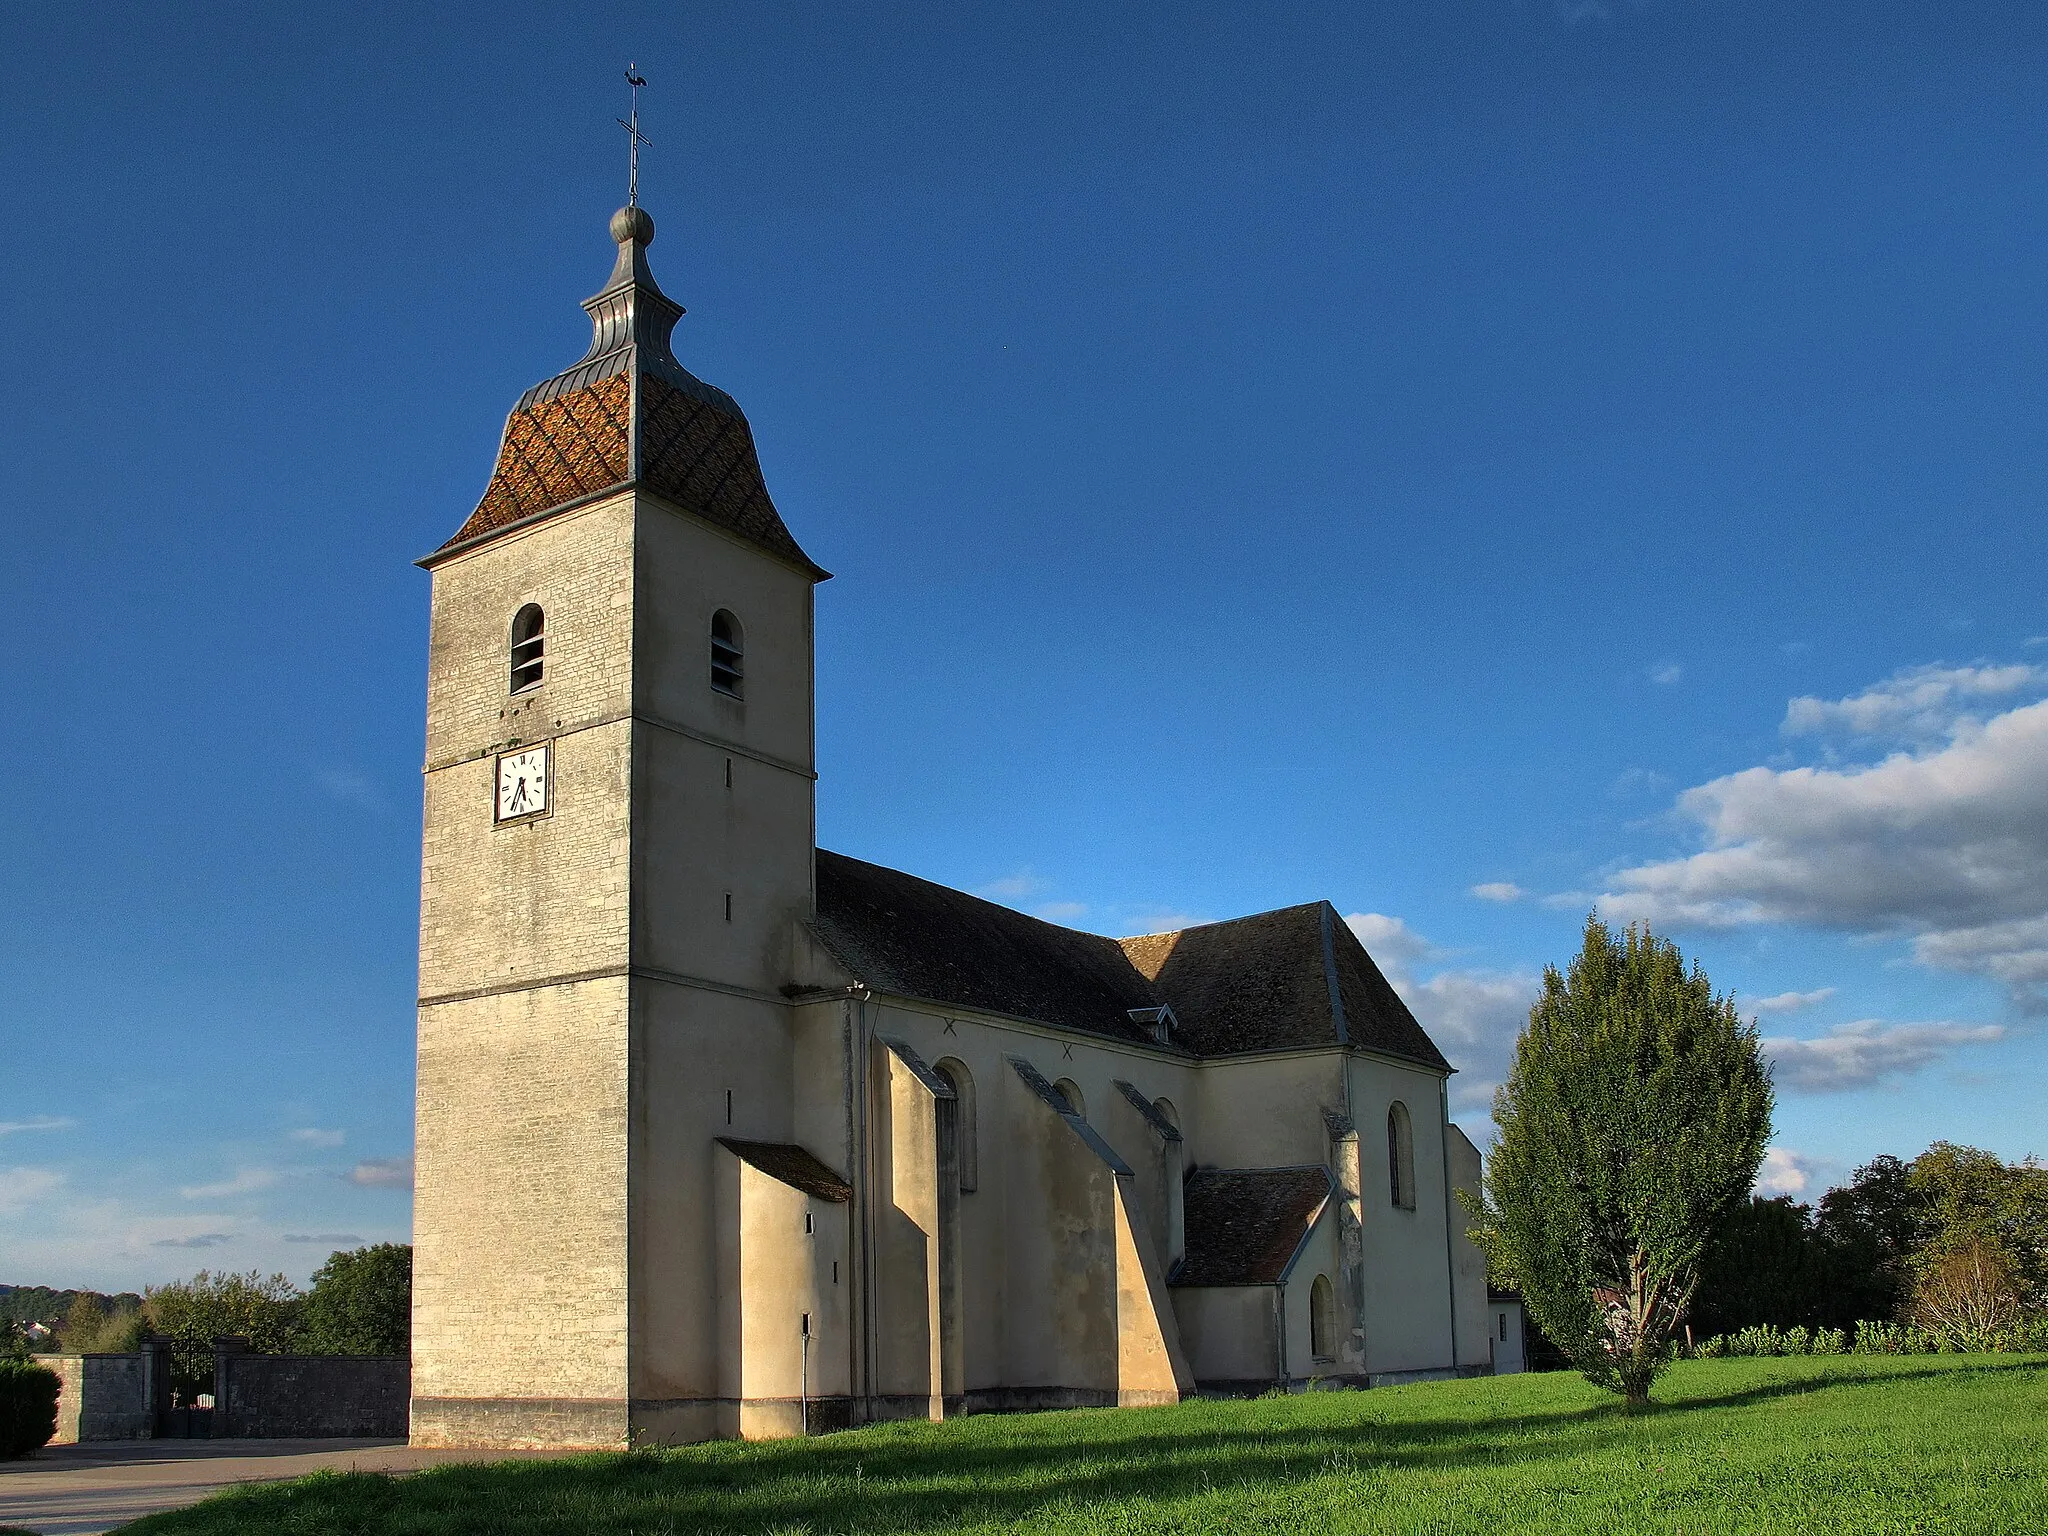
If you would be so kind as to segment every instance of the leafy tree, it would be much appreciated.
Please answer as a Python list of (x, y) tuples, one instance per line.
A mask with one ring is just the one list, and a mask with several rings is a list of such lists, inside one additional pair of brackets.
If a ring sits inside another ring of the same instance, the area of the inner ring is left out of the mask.
[(1922, 1203), (1909, 1182), (1909, 1166), (1894, 1156), (1882, 1155), (1856, 1170), (1849, 1184), (1828, 1191), (1819, 1202), (1814, 1231), (1831, 1252), (1838, 1290), (1838, 1307), (1850, 1320), (1879, 1320), (1895, 1317), (1911, 1283), (1911, 1260), (1925, 1239)]
[(173, 1383), (182, 1393), (211, 1390), (214, 1339), (226, 1335), (246, 1336), (257, 1353), (292, 1353), (300, 1343), (303, 1296), (281, 1272), (265, 1278), (253, 1270), (246, 1274), (216, 1273), (202, 1270), (190, 1280), (148, 1289), (144, 1306), (156, 1331), (170, 1339)]
[(95, 1352), (108, 1320), (106, 1311), (94, 1293), (82, 1292), (76, 1295), (67, 1309), (58, 1330), (62, 1350), (71, 1353)]
[(1689, 972), (1676, 945), (1634, 925), (1618, 936), (1589, 916), (1580, 953), (1564, 976), (1551, 967), (1493, 1109), (1500, 1136), (1485, 1176), (1485, 1201), (1478, 1211), (1488, 1254), (1517, 1282), (1538, 1325), (1591, 1381), (1622, 1394), (1632, 1408), (1644, 1404), (1697, 1287), (1703, 1253), (1715, 1228), (1752, 1187), (1768, 1137), (1774, 1097), (1753, 1024), (1745, 1024), (1695, 964)]
[(313, 1277), (312, 1289), (306, 1298), (304, 1320), (309, 1347), (317, 1353), (409, 1355), (411, 1316), (412, 1248), (408, 1245), (385, 1243), (350, 1251), (335, 1251)]
[[(1930, 1146), (1906, 1171), (1907, 1186), (1916, 1200), (1921, 1250), (1915, 1261), (1916, 1282), (1925, 1282), (1933, 1270), (1947, 1266), (1953, 1255), (1974, 1251), (1977, 1265), (1987, 1264), (2005, 1276), (2016, 1305), (2029, 1314), (2048, 1309), (2048, 1173), (2032, 1159), (2010, 1166), (1990, 1152), (1943, 1141)], [(1921, 1286), (1915, 1283), (1916, 1306)]]
[(1859, 1319), (1853, 1311), (1843, 1317), (1838, 1256), (1818, 1230), (1810, 1208), (1785, 1196), (1753, 1196), (1734, 1205), (1718, 1225), (1702, 1256), (1700, 1282), (1687, 1323), (1699, 1338), (1753, 1326), (1824, 1328), (1845, 1327)]
[(1997, 1336), (2021, 1321), (2020, 1277), (2001, 1246), (1982, 1236), (1965, 1236), (1936, 1243), (1918, 1266), (1912, 1305), (1912, 1319), (1954, 1350), (1979, 1351), (1994, 1348)]

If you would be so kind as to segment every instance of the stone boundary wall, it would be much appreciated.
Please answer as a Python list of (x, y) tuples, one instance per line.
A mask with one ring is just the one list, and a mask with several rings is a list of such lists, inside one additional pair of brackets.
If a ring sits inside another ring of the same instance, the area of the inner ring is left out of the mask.
[(151, 1438), (153, 1425), (143, 1354), (50, 1354), (34, 1356), (35, 1361), (56, 1373), (60, 1380), (57, 1427), (50, 1444)]
[(216, 1355), (212, 1438), (404, 1438), (408, 1431), (411, 1362), (405, 1356), (267, 1355), (221, 1350)]

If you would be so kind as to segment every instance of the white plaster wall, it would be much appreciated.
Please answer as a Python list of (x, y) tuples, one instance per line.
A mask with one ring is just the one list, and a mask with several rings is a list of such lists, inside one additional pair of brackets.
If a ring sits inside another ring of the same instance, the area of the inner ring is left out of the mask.
[[(1367, 1368), (1371, 1373), (1447, 1369), (1453, 1365), (1450, 1261), (1441, 1075), (1384, 1058), (1355, 1054), (1350, 1065), (1353, 1112), (1359, 1132), (1363, 1190), (1362, 1227)], [(1386, 1122), (1390, 1106), (1398, 1098), (1408, 1109), (1413, 1140), (1416, 1201), (1412, 1211), (1393, 1206)]]
[(1171, 1296), (1185, 1353), (1196, 1384), (1245, 1384), (1274, 1382), (1276, 1370), (1274, 1287), (1173, 1288)]
[(1194, 1126), (1183, 1125), (1189, 1165), (1230, 1168), (1326, 1165), (1330, 1152), (1323, 1110), (1343, 1111), (1343, 1051), (1334, 1048), (1324, 1051), (1238, 1057), (1206, 1062), (1197, 1075)]

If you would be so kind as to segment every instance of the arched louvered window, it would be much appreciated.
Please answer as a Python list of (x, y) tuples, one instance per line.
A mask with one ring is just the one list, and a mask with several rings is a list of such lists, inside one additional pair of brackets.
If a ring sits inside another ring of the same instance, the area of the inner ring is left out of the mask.
[(721, 609), (713, 615), (710, 630), (710, 678), (713, 689), (736, 698), (743, 697), (743, 630), (736, 616), (727, 610)]
[(1310, 1340), (1311, 1354), (1319, 1361), (1326, 1362), (1335, 1359), (1336, 1318), (1333, 1286), (1327, 1276), (1318, 1274), (1314, 1279), (1310, 1291)]
[(1392, 1203), (1396, 1208), (1414, 1210), (1416, 1203), (1412, 1136), (1409, 1112), (1403, 1103), (1396, 1101), (1390, 1107), (1387, 1120), (1388, 1149)]
[(965, 1063), (949, 1058), (935, 1064), (934, 1069), (954, 1091), (958, 1177), (959, 1188), (964, 1192), (974, 1192), (978, 1183), (978, 1160), (975, 1091), (973, 1079)]
[(509, 683), (509, 692), (518, 693), (536, 686), (543, 680), (545, 642), (543, 609), (537, 604), (528, 603), (518, 610), (511, 629)]

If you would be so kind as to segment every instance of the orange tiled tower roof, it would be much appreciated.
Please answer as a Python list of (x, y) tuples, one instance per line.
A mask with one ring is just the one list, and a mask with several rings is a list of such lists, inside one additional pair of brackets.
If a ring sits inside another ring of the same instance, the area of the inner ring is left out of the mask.
[(590, 348), (575, 366), (528, 390), (508, 416), (494, 473), (477, 508), (431, 560), (595, 496), (634, 486), (653, 493), (824, 579), (828, 575), (803, 553), (770, 500), (746, 418), (731, 396), (691, 375), (671, 354), (671, 331), (685, 310), (660, 290), (647, 263), (646, 249), (655, 236), (652, 218), (636, 205), (616, 212), (609, 227), (619, 253), (604, 289), (583, 304), (594, 325)]

